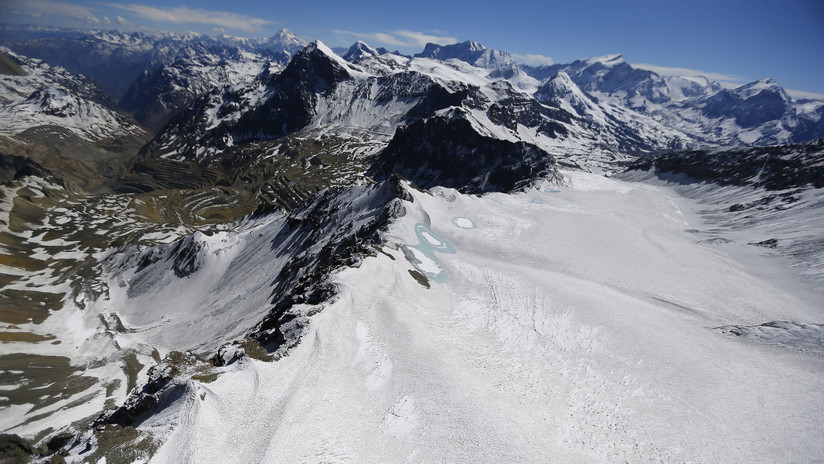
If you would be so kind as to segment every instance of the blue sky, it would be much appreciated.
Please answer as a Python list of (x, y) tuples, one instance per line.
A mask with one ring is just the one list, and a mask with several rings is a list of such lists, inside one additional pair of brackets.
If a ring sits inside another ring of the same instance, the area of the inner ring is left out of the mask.
[[(270, 35), (285, 27), (307, 40), (319, 39), (331, 46), (347, 46), (360, 38), (370, 44), (409, 53), (421, 51), (426, 41), (448, 43), (473, 39), (491, 48), (509, 51), (525, 62), (536, 64), (551, 62), (559, 63), (620, 52), (630, 64), (646, 64), (661, 72), (701, 73), (717, 80), (743, 83), (770, 76), (788, 89), (824, 94), (824, 0), (818, 0), (614, 1), (527, 2), (518, 0), (478, 1), (453, 1), (411, 0), (403, 2), (222, 1), (201, 0), (196, 3), (178, 3), (173, 0), (135, 2), (121, 1), (0, 0), (0, 16), (2, 23), (24, 23), (155, 31), (215, 33), (261, 37)], [(685, 71), (669, 71), (665, 68), (685, 68)]]

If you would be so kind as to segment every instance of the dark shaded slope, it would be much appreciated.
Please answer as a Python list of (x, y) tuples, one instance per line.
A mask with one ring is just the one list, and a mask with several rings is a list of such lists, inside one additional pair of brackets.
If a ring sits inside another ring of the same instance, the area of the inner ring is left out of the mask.
[(424, 189), (440, 185), (454, 188), (466, 193), (480, 193), (492, 191), (510, 191), (525, 187), (538, 178), (551, 178), (557, 175), (555, 159), (550, 155), (536, 146), (523, 142), (513, 142), (492, 138), (479, 134), (467, 119), (456, 117), (439, 116), (415, 122), (409, 126), (399, 128), (391, 142), (379, 155), (368, 173), (379, 179), (386, 178), (395, 173), (405, 176)]

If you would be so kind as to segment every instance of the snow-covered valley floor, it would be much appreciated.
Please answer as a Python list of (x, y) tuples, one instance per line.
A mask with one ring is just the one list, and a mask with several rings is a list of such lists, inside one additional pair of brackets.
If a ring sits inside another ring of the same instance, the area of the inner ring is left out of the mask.
[[(169, 435), (153, 462), (353, 462), (813, 462), (824, 458), (824, 357), (815, 345), (793, 345), (792, 333), (758, 340), (726, 334), (714, 328), (732, 325), (753, 326), (779, 320), (805, 324), (820, 341), (824, 299), (786, 260), (764, 248), (736, 242), (710, 242), (696, 203), (665, 187), (619, 181), (582, 173), (566, 173), (570, 183), (559, 189), (472, 197), (441, 189), (432, 195), (414, 191), (414, 203), (405, 203), (407, 214), (391, 226), (389, 243), (381, 253), (335, 275), (339, 297), (312, 318), (302, 342), (276, 363), (244, 359), (211, 383), (193, 382), (183, 399), (139, 427)], [(410, 271), (431, 272), (427, 289)]]

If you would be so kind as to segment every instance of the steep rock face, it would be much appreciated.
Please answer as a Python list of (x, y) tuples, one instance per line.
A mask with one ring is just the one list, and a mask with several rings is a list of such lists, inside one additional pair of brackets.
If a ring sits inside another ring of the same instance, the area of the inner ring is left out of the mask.
[(366, 256), (375, 254), (375, 248), (380, 246), (383, 232), (395, 219), (404, 215), (405, 211), (400, 200), (410, 198), (406, 188), (397, 176), (390, 176), (387, 180), (371, 185), (358, 186), (346, 189), (330, 189), (321, 193), (315, 200), (290, 214), (287, 220), (287, 227), (278, 238), (285, 237), (284, 243), (272, 244), (293, 254), (289, 266), (284, 266), (273, 283), (272, 298), (273, 307), (251, 335), (271, 352), (293, 342), (301, 336), (306, 320), (299, 312), (297, 305), (315, 305), (327, 300), (337, 292), (329, 281), (332, 272), (344, 266), (354, 266)]
[[(219, 375), (221, 367), (248, 356), (270, 359), (270, 353), (282, 355), (300, 340), (308, 323), (307, 305), (321, 304), (337, 293), (330, 280), (334, 272), (342, 267), (355, 265), (367, 256), (373, 255), (382, 243), (382, 235), (388, 226), (405, 212), (400, 200), (410, 198), (404, 184), (396, 177), (383, 182), (344, 189), (330, 189), (284, 218), (269, 219), (260, 217), (264, 224), (254, 231), (255, 248), (248, 252), (257, 254), (255, 263), (266, 267), (270, 273), (259, 273), (252, 277), (242, 273), (234, 276), (229, 270), (223, 277), (226, 292), (238, 292), (239, 288), (247, 289), (238, 295), (237, 301), (268, 299), (272, 304), (253, 310), (262, 311), (256, 325), (250, 328), (241, 342), (232, 337), (208, 341), (211, 346), (220, 347), (214, 357), (208, 361), (190, 352), (173, 351), (149, 371), (145, 382), (134, 390), (122, 406), (100, 415), (95, 423), (137, 426), (151, 416), (171, 406), (180, 398), (191, 394), (192, 380), (209, 381)], [(135, 264), (141, 265), (133, 281), (156, 279), (159, 274), (176, 274), (166, 284), (187, 286), (189, 277), (198, 278), (193, 274), (178, 275), (178, 258), (185, 256), (187, 261), (201, 261), (208, 250), (190, 246), (198, 240), (196, 234), (171, 244), (150, 248), (113, 260), (115, 268), (127, 272)], [(233, 330), (236, 323), (202, 307), (192, 307), (184, 311), (201, 321), (208, 320), (218, 324), (228, 324)], [(268, 253), (268, 259), (259, 257)]]
[[(182, 111), (144, 151), (146, 157), (169, 157), (176, 160), (196, 161), (205, 165), (213, 165), (225, 161), (231, 165), (238, 164), (230, 160), (241, 147), (258, 142), (271, 142), (299, 131), (337, 131), (348, 137), (353, 133), (361, 139), (364, 132), (388, 141), (398, 124), (408, 124), (446, 108), (461, 106), (483, 110), (492, 103), (478, 87), (458, 81), (445, 82), (432, 76), (410, 69), (402, 69), (395, 72), (370, 74), (346, 62), (322, 45), (315, 44), (298, 53), (282, 72), (265, 70), (252, 82), (211, 92)], [(507, 109), (497, 104), (498, 113), (505, 114)], [(540, 107), (536, 102), (530, 101), (533, 106)]]
[(386, 148), (381, 152), (369, 173), (379, 179), (398, 172), (424, 189), (439, 185), (452, 187), (467, 193), (479, 193), (491, 191), (511, 191), (525, 187), (535, 180), (541, 178), (551, 178), (556, 175), (554, 158), (536, 146), (523, 142), (511, 142), (481, 135), (466, 118), (458, 116), (439, 116), (417, 121), (409, 126), (399, 128), (397, 132)]
[(543, 104), (517, 91), (506, 81), (495, 82), (491, 87), (499, 94), (497, 100), (488, 105), (487, 114), (491, 122), (504, 127), (516, 133), (519, 125), (533, 129), (551, 138), (568, 135), (568, 131), (565, 125), (573, 122), (573, 117), (568, 111), (555, 105), (551, 101), (549, 105)]
[(318, 96), (332, 89), (339, 83), (351, 77), (347, 69), (333, 58), (333, 52), (320, 43), (316, 42), (296, 54), (284, 70), (270, 79), (268, 83), (272, 91), (265, 103), (240, 118), (235, 128), (236, 132), (254, 137), (260, 134), (264, 136), (279, 137), (297, 131), (311, 122)]

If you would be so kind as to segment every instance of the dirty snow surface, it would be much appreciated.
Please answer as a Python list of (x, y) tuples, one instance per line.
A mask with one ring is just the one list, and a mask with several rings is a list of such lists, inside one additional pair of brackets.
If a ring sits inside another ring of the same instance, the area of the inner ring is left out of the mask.
[(556, 189), (468, 197), (446, 189), (413, 193), (415, 202), (404, 202), (407, 214), (391, 226), (388, 244), (377, 255), (335, 275), (339, 297), (314, 316), (302, 341), (282, 359), (269, 363), (246, 359), (233, 364), (214, 383), (193, 383), (186, 397), (139, 427), (168, 435), (154, 462), (353, 462), (813, 462), (824, 457), (824, 409), (824, 357), (816, 339), (807, 343), (761, 343), (758, 337), (735, 337), (719, 327), (755, 327), (774, 321), (787, 321), (779, 327), (821, 327), (824, 297), (783, 258), (761, 247), (733, 242), (722, 247), (705, 242), (707, 230), (695, 203), (662, 186), (618, 181), (583, 173), (567, 173), (568, 184)]

